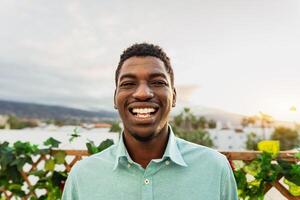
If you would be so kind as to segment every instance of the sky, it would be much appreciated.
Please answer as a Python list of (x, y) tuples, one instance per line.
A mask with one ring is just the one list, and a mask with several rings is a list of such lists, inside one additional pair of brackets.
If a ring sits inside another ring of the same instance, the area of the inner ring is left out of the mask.
[[(123, 1), (112, 0), (108, 1), (34, 1), (0, 0), (0, 99), (58, 105), (94, 110), (102, 109), (113, 110), (114, 72), (122, 51), (134, 43), (147, 42), (160, 45), (170, 56), (175, 75), (175, 85), (178, 95), (178, 107), (195, 106), (215, 108), (239, 114), (254, 115), (260, 112), (268, 113), (278, 120), (300, 121), (300, 0), (213, 0), (207, 1), (197, 0), (178, 1), (174, 0), (156, 1), (133, 0)], [(292, 113), (290, 109), (293, 105), (295, 109)]]

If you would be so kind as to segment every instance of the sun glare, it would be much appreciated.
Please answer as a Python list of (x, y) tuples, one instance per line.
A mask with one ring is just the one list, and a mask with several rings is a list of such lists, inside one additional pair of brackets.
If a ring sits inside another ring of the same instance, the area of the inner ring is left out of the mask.
[(290, 109), (291, 112), (297, 112), (297, 110), (296, 106), (291, 106)]
[(266, 106), (267, 109), (263, 111), (271, 115), (277, 120), (287, 121), (296, 122), (300, 122), (300, 113), (297, 109), (300, 105), (294, 105), (289, 102), (285, 101), (280, 102), (274, 101)]

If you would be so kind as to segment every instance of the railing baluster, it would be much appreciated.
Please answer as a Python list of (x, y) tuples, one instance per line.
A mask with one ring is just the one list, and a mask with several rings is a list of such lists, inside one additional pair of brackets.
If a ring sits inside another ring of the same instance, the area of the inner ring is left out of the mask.
[[(230, 160), (239, 160), (248, 163), (255, 159), (262, 152), (256, 151), (233, 152), (223, 151), (219, 151), (222, 153)], [(85, 157), (90, 156), (86, 150), (63, 150), (66, 154), (67, 157), (73, 157), (70, 163), (65, 162), (64, 164), (66, 172), (69, 172), (76, 162), (80, 160)], [(273, 187), (277, 189), (283, 196), (290, 200), (300, 200), (300, 197), (296, 197), (291, 195), (287, 189), (279, 182), (282, 177), (278, 177), (278, 180), (271, 184), (267, 184), (265, 190), (265, 194)], [(22, 171), (21, 174), (23, 179), (28, 185), (30, 188), (32, 185), (29, 177), (30, 172), (39, 169), (39, 163), (47, 160), (47, 155), (41, 155), (31, 166), (28, 172)], [(295, 158), (296, 151), (284, 151), (279, 153), (278, 158), (295, 163), (300, 162), (300, 160)], [(9, 200), (13, 198), (13, 194), (8, 191), (3, 191), (4, 188), (0, 188), (0, 191), (2, 191), (5, 198)], [(34, 196), (37, 197), (36, 191), (29, 191), (23, 199), (29, 199), (30, 196)], [(50, 154), (52, 155), (61, 150), (52, 150)]]

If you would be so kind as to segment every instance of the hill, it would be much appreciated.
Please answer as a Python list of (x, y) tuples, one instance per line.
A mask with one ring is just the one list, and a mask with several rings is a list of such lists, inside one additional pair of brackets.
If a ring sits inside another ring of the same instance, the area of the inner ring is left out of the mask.
[(60, 106), (54, 106), (39, 104), (10, 101), (0, 100), (0, 115), (15, 115), (19, 117), (29, 118), (44, 119), (59, 119), (64, 120), (69, 119), (76, 120), (93, 121), (101, 119), (116, 119), (118, 116), (116, 112), (106, 111), (103, 110), (94, 112), (95, 111), (90, 111), (72, 108)]
[[(245, 118), (245, 115), (238, 114), (229, 112), (219, 109), (202, 106), (191, 106), (189, 107), (192, 113), (197, 116), (203, 116), (207, 118), (208, 119), (212, 119), (218, 122), (220, 122), (224, 124), (228, 124), (228, 123), (234, 126), (240, 126), (241, 121), (244, 116)], [(183, 107), (181, 108), (177, 108), (172, 112), (172, 116), (174, 116), (180, 113), (183, 109)]]

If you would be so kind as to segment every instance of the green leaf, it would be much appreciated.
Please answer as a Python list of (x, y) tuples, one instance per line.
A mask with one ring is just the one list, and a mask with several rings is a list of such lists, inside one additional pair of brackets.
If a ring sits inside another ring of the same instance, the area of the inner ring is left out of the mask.
[(16, 159), (14, 153), (13, 155), (12, 149), (11, 149), (7, 147), (6, 147), (4, 148), (3, 148), (1, 153), (0, 156), (0, 165), (2, 170), (6, 170), (9, 164), (15, 160)]
[(26, 160), (25, 158), (19, 158), (15, 160), (10, 164), (11, 166), (16, 165), (19, 172), (20, 171), (21, 172), (23, 168), (24, 164), (25, 166)]
[(39, 177), (44, 177), (46, 175), (46, 171), (40, 170), (34, 170), (36, 171), (32, 171), (28, 174), (33, 175)]
[(53, 171), (55, 167), (55, 161), (52, 159), (48, 159), (50, 160), (46, 160), (44, 168), (46, 171)]
[(260, 162), (256, 160), (253, 161), (249, 164), (244, 167), (244, 171), (249, 174), (255, 176), (261, 171), (261, 169)]
[(17, 155), (31, 154), (37, 151), (37, 145), (32, 145), (28, 142), (24, 142), (18, 141), (14, 143), (13, 146)]
[(7, 142), (2, 142), (4, 143), (0, 143), (0, 149), (3, 149), (9, 146), (9, 143)]
[(86, 146), (88, 150), (89, 154), (94, 154), (98, 152), (98, 150), (93, 141), (88, 141), (90, 142), (86, 143)]
[(294, 196), (300, 196), (300, 186), (295, 184), (292, 182), (291, 182), (285, 178), (284, 181), (284, 183), (288, 185), (289, 187), (289, 192)]
[(45, 146), (56, 147), (57, 148), (61, 142), (51, 137), (47, 139), (44, 143)]
[(38, 200), (47, 200), (47, 196), (45, 195), (43, 195), (39, 197)]
[(86, 144), (89, 154), (94, 154), (100, 152), (114, 144), (113, 140), (111, 139), (106, 139), (105, 141), (101, 142), (101, 143), (97, 148), (95, 145), (93, 141), (90, 141), (87, 143)]
[(82, 136), (80, 135), (77, 127), (73, 129), (73, 133), (71, 133), (69, 140), (70, 143), (73, 142), (74, 139)]
[(65, 181), (67, 179), (67, 175), (65, 173), (54, 171), (51, 179), (52, 183), (56, 186), (60, 187), (61, 183)]
[(12, 166), (8, 168), (7, 167), (6, 174), (8, 179), (15, 183), (19, 183), (19, 184), (23, 183), (23, 179), (21, 175), (16, 166)]
[(10, 186), (9, 184), (8, 190), (12, 192), (14, 194), (20, 197), (24, 197), (26, 195), (24, 191), (22, 191), (22, 185), (20, 184), (11, 184)]
[(99, 153), (100, 152), (104, 150), (114, 144), (113, 140), (111, 139), (106, 139), (105, 141), (101, 142), (101, 143), (97, 148)]
[(299, 159), (300, 159), (300, 152), (299, 152), (295, 154), (295, 157)]
[(67, 154), (63, 151), (57, 151), (59, 152), (54, 152), (56, 153), (52, 156), (54, 156), (54, 160), (56, 164), (64, 164), (66, 155)]
[(235, 170), (234, 174), (237, 184), (237, 188), (243, 190), (247, 187), (247, 182), (246, 175), (241, 169), (236, 171)]
[(8, 190), (21, 190), (22, 185), (20, 184), (10, 184), (8, 188)]
[(284, 176), (288, 176), (288, 175), (292, 168), (292, 164), (290, 162), (282, 160), (277, 160), (278, 163), (281, 168), (281, 172), (283, 175)]
[(36, 189), (46, 189), (47, 187), (47, 179), (40, 178), (36, 184), (31, 188), (31, 192), (32, 191)]
[(39, 154), (43, 155), (50, 154), (51, 150), (49, 149), (39, 149)]
[(291, 171), (290, 169), (289, 174), (286, 175), (286, 178), (290, 181), (299, 186), (300, 186), (300, 165), (294, 164), (291, 165)]
[[(3, 187), (7, 186), (9, 183), (9, 182), (6, 176), (5, 175), (0, 175), (0, 186)], [(1, 171), (0, 173), (1, 174)]]

